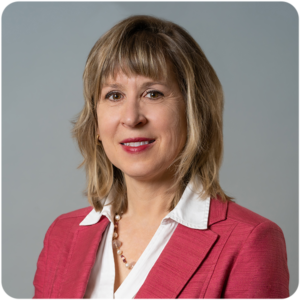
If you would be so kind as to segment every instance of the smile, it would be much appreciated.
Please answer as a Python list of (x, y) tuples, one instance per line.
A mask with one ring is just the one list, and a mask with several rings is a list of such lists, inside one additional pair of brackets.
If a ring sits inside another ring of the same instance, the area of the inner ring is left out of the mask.
[(133, 147), (138, 147), (144, 145), (149, 144), (154, 142), (154, 140), (150, 141), (136, 142), (126, 143), (122, 143), (122, 145)]
[(145, 151), (153, 147), (154, 143), (155, 143), (155, 139), (145, 138), (129, 138), (131, 139), (123, 140), (120, 144), (122, 148), (122, 149), (128, 153), (133, 154), (137, 154)]

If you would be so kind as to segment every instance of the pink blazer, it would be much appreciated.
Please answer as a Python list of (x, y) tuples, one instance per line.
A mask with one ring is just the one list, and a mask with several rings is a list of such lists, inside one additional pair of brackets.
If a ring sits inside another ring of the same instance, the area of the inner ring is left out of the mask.
[[(224, 203), (212, 198), (209, 219), (209, 226), (207, 230), (191, 229), (179, 224), (171, 238), (147, 277), (135, 298), (285, 298), (289, 296), (289, 276), (285, 241), (281, 229), (273, 222), (232, 202)], [(47, 231), (44, 242), (44, 247), (38, 259), (37, 268), (34, 280), (35, 292), (34, 298), (83, 298), (102, 235), (109, 222), (103, 215), (97, 224), (89, 226), (79, 226), (79, 224), (92, 209), (89, 207), (65, 214), (57, 218)]]

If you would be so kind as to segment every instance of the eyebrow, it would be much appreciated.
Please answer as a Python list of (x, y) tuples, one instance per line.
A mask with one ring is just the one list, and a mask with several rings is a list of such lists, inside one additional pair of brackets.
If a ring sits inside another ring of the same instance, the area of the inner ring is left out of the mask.
[[(167, 86), (167, 83), (165, 82), (159, 81), (153, 82), (155, 81), (148, 81), (150, 82), (146, 82), (142, 84), (141, 88), (145, 88), (148, 87), (152, 85), (158, 84), (162, 85)], [(123, 88), (123, 85), (118, 83), (104, 83), (102, 87), (103, 88), (109, 87), (112, 88), (119, 89)]]

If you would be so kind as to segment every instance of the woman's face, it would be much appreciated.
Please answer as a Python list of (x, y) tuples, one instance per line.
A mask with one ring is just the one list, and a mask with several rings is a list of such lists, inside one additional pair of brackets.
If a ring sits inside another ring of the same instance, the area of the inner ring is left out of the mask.
[(116, 73), (115, 80), (111, 77), (106, 80), (103, 86), (97, 107), (98, 131), (99, 138), (102, 142), (105, 152), (112, 164), (124, 172), (126, 176), (140, 180), (153, 180), (172, 175), (167, 169), (178, 155), (185, 145), (186, 139), (186, 127), (185, 104), (173, 72), (169, 70), (168, 75), (166, 80), (160, 80), (156, 81), (150, 78), (138, 75), (130, 77), (121, 72)]

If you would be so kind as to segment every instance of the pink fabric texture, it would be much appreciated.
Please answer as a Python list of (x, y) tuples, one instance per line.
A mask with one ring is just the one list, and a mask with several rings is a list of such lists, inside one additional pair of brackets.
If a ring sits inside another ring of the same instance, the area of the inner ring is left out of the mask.
[[(233, 202), (224, 203), (216, 199), (212, 199), (207, 230), (192, 229), (179, 224), (168, 243), (150, 272), (135, 298), (282, 298), (289, 297), (289, 276), (285, 240), (281, 229), (273, 222)], [(37, 268), (34, 280), (35, 292), (34, 298), (83, 298), (90, 274), (103, 233), (109, 222), (103, 215), (98, 223), (90, 226), (79, 226), (79, 224), (92, 209), (88, 207), (62, 215), (56, 219), (47, 231), (44, 242), (44, 247), (38, 259)]]

